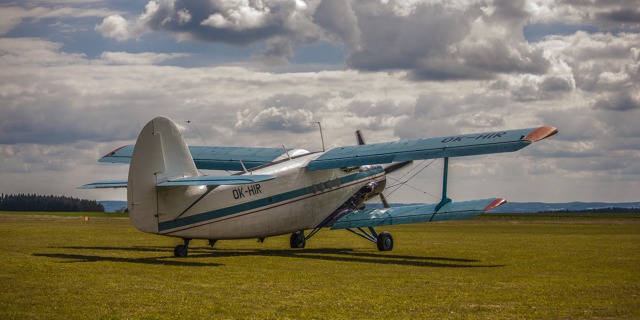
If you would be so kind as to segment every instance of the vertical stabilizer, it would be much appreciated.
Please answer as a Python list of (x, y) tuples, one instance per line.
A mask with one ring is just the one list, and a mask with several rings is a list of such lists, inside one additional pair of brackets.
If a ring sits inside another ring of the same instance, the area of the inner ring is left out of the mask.
[(131, 159), (129, 171), (127, 194), (129, 214), (133, 225), (138, 229), (145, 232), (158, 233), (158, 194), (156, 185), (169, 179), (180, 177), (190, 177), (199, 175), (191, 155), (183, 138), (177, 126), (169, 119), (165, 117), (157, 117), (145, 125), (137, 139)]

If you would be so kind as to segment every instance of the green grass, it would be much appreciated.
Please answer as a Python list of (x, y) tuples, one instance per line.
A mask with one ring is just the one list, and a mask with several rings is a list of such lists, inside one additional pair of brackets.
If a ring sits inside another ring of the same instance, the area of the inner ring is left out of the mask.
[(640, 221), (640, 213), (601, 213), (579, 212), (572, 212), (568, 213), (529, 213), (525, 214), (519, 213), (507, 214), (500, 213), (498, 214), (494, 213), (484, 214), (477, 217), (476, 220), (541, 220), (539, 221), (548, 220), (565, 220), (571, 222), (577, 222), (581, 220), (592, 220), (601, 222), (604, 220), (612, 220), (612, 219), (625, 221)]
[(380, 254), (374, 245), (347, 232), (323, 230), (308, 242), (305, 250), (288, 250), (288, 236), (269, 238), (262, 245), (254, 240), (220, 241), (212, 251), (204, 241), (193, 241), (188, 258), (173, 258), (172, 250), (181, 240), (142, 233), (135, 230), (127, 219), (108, 219), (84, 221), (77, 219), (42, 220), (4, 214), (0, 219), (0, 234), (2, 262), (0, 270), (0, 319), (193, 318), (428, 318), (437, 319), (536, 318), (541, 319), (640, 318), (640, 218), (599, 218), (555, 221), (555, 217), (540, 220), (484, 218), (464, 221), (388, 227), (395, 239), (395, 251)]
[(44, 216), (67, 217), (98, 217), (103, 218), (128, 217), (128, 214), (124, 213), (117, 213), (95, 212), (32, 212), (10, 211), (0, 211), (0, 215), (21, 216)]

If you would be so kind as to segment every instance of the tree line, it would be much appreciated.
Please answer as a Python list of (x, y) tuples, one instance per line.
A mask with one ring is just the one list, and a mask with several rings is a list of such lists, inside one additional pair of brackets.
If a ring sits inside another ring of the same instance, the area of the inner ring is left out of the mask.
[(0, 211), (28, 211), (51, 212), (104, 212), (103, 205), (94, 200), (88, 200), (62, 196), (28, 194), (0, 194)]
[(556, 210), (540, 211), (536, 213), (636, 213), (640, 212), (640, 208), (635, 208), (613, 207), (607, 207), (603, 208), (594, 208), (575, 210), (562, 209)]

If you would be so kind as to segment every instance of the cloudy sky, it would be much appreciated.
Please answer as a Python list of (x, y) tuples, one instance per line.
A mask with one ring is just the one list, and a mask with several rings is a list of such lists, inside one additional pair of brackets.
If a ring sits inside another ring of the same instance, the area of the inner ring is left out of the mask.
[[(101, 200), (126, 199), (125, 191), (76, 190), (77, 186), (97, 180), (126, 177), (127, 165), (97, 164), (98, 157), (120, 146), (133, 143), (144, 124), (157, 115), (166, 115), (182, 126), (189, 145), (296, 147), (316, 151), (322, 148), (316, 122), (321, 122), (327, 147), (355, 144), (354, 129), (362, 129), (368, 142), (373, 142), (550, 125), (558, 127), (561, 134), (516, 153), (452, 159), (450, 195), (454, 200), (502, 196), (511, 201), (640, 201), (640, 11), (635, 0), (440, 1), (250, 0), (168, 1), (18, 0), (0, 3), (0, 193), (34, 193), (64, 195)], [(443, 161), (434, 162), (389, 198), (393, 201), (437, 202)]]

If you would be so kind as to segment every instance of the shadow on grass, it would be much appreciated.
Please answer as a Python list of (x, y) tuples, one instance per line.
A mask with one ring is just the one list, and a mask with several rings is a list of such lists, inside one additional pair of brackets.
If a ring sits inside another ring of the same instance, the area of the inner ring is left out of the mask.
[(37, 256), (75, 260), (70, 262), (93, 262), (102, 261), (123, 262), (179, 266), (221, 266), (217, 263), (206, 263), (192, 260), (196, 258), (258, 257), (275, 257), (359, 263), (384, 264), (426, 267), (449, 268), (482, 268), (501, 267), (505, 265), (484, 264), (477, 260), (457, 258), (413, 256), (407, 255), (394, 255), (390, 253), (374, 253), (358, 252), (348, 248), (327, 248), (298, 250), (294, 249), (275, 250), (271, 249), (230, 249), (190, 248), (188, 258), (173, 258), (173, 248), (167, 247), (92, 247), (72, 246), (59, 248), (74, 250), (112, 251), (149, 252), (161, 252), (167, 255), (160, 257), (137, 258), (105, 257), (97, 255), (88, 255), (61, 253), (53, 254), (33, 254)]
[[(387, 253), (367, 253), (354, 251), (353, 249), (339, 248), (331, 249), (308, 249), (298, 250), (294, 249), (280, 250), (257, 250), (213, 249), (213, 257), (263, 256), (268, 257), (278, 256), (277, 257), (308, 259), (331, 261), (349, 262), (379, 264), (389, 264), (424, 267), (455, 268), (470, 268), (503, 267), (504, 265), (481, 264), (479, 260), (438, 257), (431, 257), (400, 255), (395, 255)], [(211, 256), (210, 252), (207, 256)]]
[(157, 265), (178, 266), (221, 266), (221, 264), (215, 263), (206, 263), (186, 260), (166, 260), (170, 257), (158, 257), (136, 258), (112, 257), (76, 254), (54, 253), (49, 254), (41, 253), (34, 253), (33, 256), (40, 257), (56, 258), (70, 260), (64, 262), (69, 263), (104, 262), (102, 261), (113, 262), (118, 262), (137, 263)]

